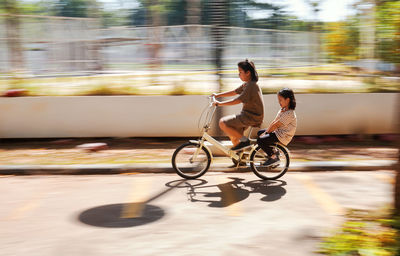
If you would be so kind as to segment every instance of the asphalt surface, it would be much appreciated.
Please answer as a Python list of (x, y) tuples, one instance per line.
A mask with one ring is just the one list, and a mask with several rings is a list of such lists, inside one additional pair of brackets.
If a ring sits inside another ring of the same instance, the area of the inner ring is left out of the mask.
[(0, 241), (1, 255), (7, 256), (94, 255), (98, 256), (115, 255), (136, 255), (140, 256), (167, 255), (220, 255), (239, 256), (244, 255), (315, 256), (322, 238), (330, 234), (343, 221), (346, 210), (351, 208), (373, 210), (391, 204), (394, 172), (390, 171), (357, 172), (342, 171), (338, 172), (290, 172), (277, 181), (261, 181), (253, 173), (225, 173), (211, 172), (197, 180), (185, 181), (175, 174), (76, 175), (24, 176), (0, 176)]

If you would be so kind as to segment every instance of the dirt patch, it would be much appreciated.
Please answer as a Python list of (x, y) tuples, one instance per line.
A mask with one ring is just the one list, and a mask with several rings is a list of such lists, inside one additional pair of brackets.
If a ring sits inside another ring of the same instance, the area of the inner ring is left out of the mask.
[[(0, 165), (51, 165), (55, 164), (59, 165), (82, 164), (122, 164), (145, 163), (161, 163), (169, 162), (175, 149), (180, 145), (188, 140), (188, 138), (76, 138), (72, 139), (34, 139), (0, 140)], [(337, 140), (316, 144), (309, 144), (305, 143), (300, 140), (294, 140), (288, 147), (293, 161), (321, 161), (344, 160), (396, 160), (398, 156), (398, 150), (395, 146), (395, 142), (389, 142), (370, 139), (356, 142), (344, 140)], [(85, 143), (106, 143), (108, 149), (92, 152), (76, 147)]]

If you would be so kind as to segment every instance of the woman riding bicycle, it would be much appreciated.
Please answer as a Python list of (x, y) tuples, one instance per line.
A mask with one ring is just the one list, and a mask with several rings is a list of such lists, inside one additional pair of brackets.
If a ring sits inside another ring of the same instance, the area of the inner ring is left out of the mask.
[(257, 83), (258, 79), (258, 75), (254, 63), (246, 59), (246, 60), (238, 63), (239, 78), (245, 83), (234, 90), (222, 93), (215, 93), (213, 94), (216, 98), (233, 96), (238, 95), (236, 98), (224, 101), (217, 101), (213, 104), (217, 106), (223, 106), (234, 105), (242, 103), (243, 105), (242, 110), (239, 114), (226, 116), (220, 119), (219, 124), (220, 128), (226, 133), (232, 142), (233, 145), (232, 150), (239, 150), (250, 146), (250, 140), (244, 135), (244, 131), (250, 126), (254, 126), (258, 127), (262, 124), (264, 115), (264, 107), (261, 90)]

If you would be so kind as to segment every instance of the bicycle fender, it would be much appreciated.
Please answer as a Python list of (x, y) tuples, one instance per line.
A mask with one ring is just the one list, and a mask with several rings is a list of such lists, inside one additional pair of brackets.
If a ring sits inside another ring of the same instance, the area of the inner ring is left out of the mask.
[[(278, 142), (274, 144), (277, 146), (278, 146), (282, 147), (285, 151), (286, 149), (286, 151), (290, 156), (290, 152), (288, 148), (284, 145)], [(251, 153), (259, 147), (258, 145), (253, 147), (252, 148), (249, 153), (251, 156)]]
[(281, 143), (280, 144), (279, 142), (275, 144), (281, 147), (285, 150), (286, 150), (286, 151), (290, 156), (290, 151), (289, 150), (286, 146)]

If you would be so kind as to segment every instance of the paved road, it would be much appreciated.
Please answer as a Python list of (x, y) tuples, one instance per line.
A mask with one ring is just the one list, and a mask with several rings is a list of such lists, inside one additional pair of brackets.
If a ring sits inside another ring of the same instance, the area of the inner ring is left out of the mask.
[(174, 174), (144, 174), (89, 176), (0, 176), (0, 255), (28, 255), (32, 256), (65, 255), (242, 255), (313, 256), (322, 235), (327, 234), (344, 219), (342, 215), (346, 208), (374, 209), (391, 202), (391, 191), (394, 172), (389, 171), (369, 172), (343, 172), (288, 173), (279, 181), (268, 182), (260, 181), (253, 173), (208, 173), (199, 180), (184, 181)]

